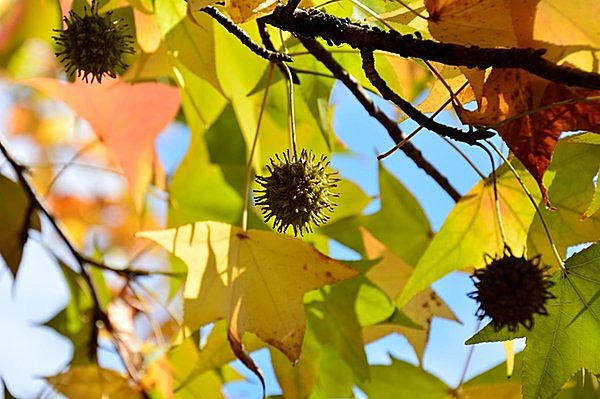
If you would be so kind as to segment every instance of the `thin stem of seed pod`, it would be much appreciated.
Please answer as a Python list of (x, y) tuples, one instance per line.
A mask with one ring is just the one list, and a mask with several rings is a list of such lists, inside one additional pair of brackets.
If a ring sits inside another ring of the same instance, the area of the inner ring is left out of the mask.
[(458, 145), (451, 140), (446, 137), (442, 136), (440, 136), (444, 141), (446, 143), (454, 149), (465, 161), (479, 176), (481, 179), (485, 179), (486, 176), (479, 169), (470, 158), (466, 155), (464, 151), (462, 151)]
[[(466, 360), (461, 373), (461, 377), (459, 382), (458, 387), (462, 386), (465, 380), (467, 372), (471, 362), (474, 350), (476, 345), (470, 345)], [(474, 330), (475, 332), (479, 331), (479, 330), (481, 326), (481, 320), (478, 320), (477, 324)]]
[(292, 74), (287, 64), (283, 63), (285, 69), (287, 73), (287, 89), (289, 110), (288, 117), (289, 126), (290, 142), (290, 146), (293, 152), (293, 159), (298, 160), (297, 152), (296, 137), (295, 115), (294, 92)]
[(501, 238), (503, 244), (503, 248), (507, 246), (507, 241), (503, 222), (502, 215), (498, 193), (497, 186), (497, 177), (495, 164), (493, 156), (489, 149), (480, 143), (476, 143), (475, 145), (481, 148), (488, 156), (491, 164), (492, 174), (492, 179), (494, 199), (495, 209), (498, 227), (500, 232)]
[(541, 211), (536, 201), (519, 174), (512, 164), (496, 146), (488, 140), (486, 141), (495, 151), (502, 159), (509, 168), (519, 183), (521, 187), (529, 199), (533, 206), (541, 222), (548, 240), (559, 266), (562, 270), (566, 270), (564, 262), (557, 249), (551, 234), (549, 228)]
[(258, 140), (262, 119), (264, 112), (272, 78), (275, 63), (271, 62), (269, 66), (265, 89), (261, 106), (258, 117), (257, 124), (250, 152), (246, 171), (244, 189), (244, 194), (245, 192), (242, 214), (242, 230), (244, 233), (247, 229), (248, 221), (248, 211), (250, 192), (250, 182), (252, 171), (253, 156), (254, 156)]

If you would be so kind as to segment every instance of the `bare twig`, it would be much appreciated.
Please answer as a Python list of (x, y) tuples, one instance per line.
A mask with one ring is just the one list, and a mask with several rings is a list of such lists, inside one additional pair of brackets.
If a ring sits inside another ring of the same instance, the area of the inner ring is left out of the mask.
[[(300, 39), (305, 48), (328, 69), (333, 73), (333, 75), (345, 85), (371, 116), (381, 123), (395, 143), (399, 143), (403, 141), (404, 137), (396, 122), (391, 119), (376, 105), (358, 82), (333, 58), (329, 52), (313, 39), (301, 38)], [(431, 177), (435, 180), (438, 184), (454, 201), (458, 201), (462, 196), (452, 185), (447, 178), (440, 173), (431, 163), (425, 159), (420, 151), (410, 143), (406, 142), (401, 148), (403, 152)]]
[(372, 50), (361, 50), (363, 69), (367, 77), (378, 90), (384, 98), (394, 103), (409, 117), (422, 126), (440, 135), (462, 142), (473, 145), (479, 141), (492, 137), (494, 133), (486, 131), (464, 132), (463, 131), (449, 126), (441, 124), (428, 117), (417, 109), (409, 102), (405, 100), (392, 90), (383, 79), (376, 70), (374, 58)]

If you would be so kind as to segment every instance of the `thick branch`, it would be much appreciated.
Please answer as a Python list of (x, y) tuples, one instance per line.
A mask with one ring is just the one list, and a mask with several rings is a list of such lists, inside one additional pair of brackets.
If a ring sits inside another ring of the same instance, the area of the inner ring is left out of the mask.
[(261, 18), (267, 23), (300, 37), (312, 38), (321, 37), (331, 44), (347, 44), (355, 48), (387, 51), (405, 57), (413, 57), (425, 60), (435, 61), (448, 65), (463, 66), (484, 69), (489, 67), (506, 68), (519, 68), (554, 82), (593, 89), (600, 89), (600, 75), (565, 66), (559, 66), (543, 58), (544, 49), (528, 49), (512, 48), (508, 49), (484, 48), (444, 43), (418, 39), (411, 35), (402, 35), (395, 31), (384, 31), (378, 28), (359, 24), (348, 19), (344, 19), (313, 9), (306, 10), (296, 9), (292, 14), (283, 6), (278, 6), (271, 15)]
[[(299, 38), (306, 49), (328, 69), (332, 72), (332, 74), (346, 86), (369, 114), (383, 125), (392, 139), (396, 144), (400, 143), (404, 137), (396, 122), (391, 119), (374, 103), (366, 92), (362, 87), (332, 56), (329, 52), (313, 39), (303, 38)], [(443, 190), (456, 202), (461, 198), (461, 194), (454, 188), (447, 178), (440, 173), (428, 160), (424, 158), (421, 152), (408, 141), (400, 148), (415, 164), (426, 172), (430, 177), (434, 179)]]
[(484, 131), (480, 131), (469, 133), (464, 132), (461, 130), (441, 124), (426, 116), (417, 109), (409, 102), (405, 100), (392, 90), (378, 73), (375, 67), (373, 54), (372, 50), (361, 50), (362, 64), (366, 76), (377, 89), (385, 99), (391, 101), (395, 104), (408, 116), (421, 126), (446, 137), (472, 145), (476, 143), (480, 140), (489, 138), (493, 136), (492, 132)]

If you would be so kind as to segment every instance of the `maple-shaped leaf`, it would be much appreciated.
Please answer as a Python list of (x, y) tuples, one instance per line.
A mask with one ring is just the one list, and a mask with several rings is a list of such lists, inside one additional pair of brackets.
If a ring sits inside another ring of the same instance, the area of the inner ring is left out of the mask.
[(233, 346), (241, 345), (242, 334), (247, 331), (254, 333), (264, 341), (276, 347), (292, 361), (299, 359), (305, 327), (303, 296), (308, 291), (358, 275), (357, 271), (346, 265), (322, 254), (307, 243), (289, 236), (266, 231), (250, 230), (245, 232), (235, 226), (214, 222), (198, 222), (194, 224), (161, 231), (142, 232), (137, 235), (151, 239), (183, 260), (189, 266), (184, 291), (184, 326), (192, 330), (220, 319), (228, 320), (228, 335)]
[[(401, 306), (438, 279), (455, 270), (469, 270), (485, 266), (484, 253), (494, 256), (502, 253), (504, 246), (496, 217), (492, 180), (491, 176), (476, 184), (455, 206), (419, 261), (398, 301)], [(600, 237), (600, 217), (597, 215), (581, 221), (581, 217), (594, 193), (594, 179), (600, 159), (600, 148), (596, 145), (572, 142), (570, 138), (559, 141), (549, 170), (544, 179), (557, 210), (544, 210), (542, 197), (538, 194), (532, 194), (552, 235), (554, 243), (561, 255), (565, 256), (568, 247), (582, 243), (597, 241)], [(518, 254), (525, 252), (528, 258), (541, 254), (543, 264), (556, 267), (557, 263), (544, 229), (534, 208), (517, 180), (505, 164), (496, 170), (496, 184), (507, 244)], [(512, 161), (513, 165), (530, 191), (535, 187), (535, 181), (518, 161)]]
[(131, 382), (123, 375), (113, 370), (102, 368), (96, 365), (87, 365), (83, 366), (76, 366), (63, 373), (47, 378), (48, 382), (60, 393), (69, 398), (99, 398), (122, 399), (134, 399), (143, 397), (137, 388), (131, 385)]
[[(400, 309), (413, 321), (424, 328), (416, 329), (410, 326), (404, 326), (384, 321), (378, 324), (366, 327), (364, 331), (365, 342), (371, 342), (391, 333), (397, 333), (403, 335), (415, 350), (418, 358), (422, 359), (428, 342), (431, 325), (434, 316), (458, 321), (452, 311), (436, 293), (433, 289), (427, 288), (426, 290), (418, 294)], [(369, 279), (383, 290), (388, 296), (394, 300), (400, 295), (414, 269), (373, 237), (367, 230), (361, 229), (367, 256), (372, 259), (380, 259), (378, 263), (365, 274)]]
[[(562, 132), (582, 130), (600, 132), (600, 91), (569, 87), (563, 84), (551, 83), (522, 70), (493, 68), (483, 86), (483, 90), (478, 99), (478, 110), (460, 113), (464, 123), (496, 129), (505, 141), (510, 149), (536, 179), (547, 206), (551, 206), (542, 178), (550, 163), (558, 138)], [(579, 0), (561, 6), (560, 0), (551, 0), (516, 2), (500, 2), (492, 0), (427, 0), (425, 4), (430, 15), (429, 27), (433, 36), (440, 41), (488, 47), (527, 47), (542, 48), (546, 50), (545, 58), (556, 63), (577, 62), (577, 66), (585, 68), (595, 68), (595, 64), (579, 60), (593, 58), (600, 40), (594, 23), (577, 24), (557, 10), (568, 9), (587, 10), (588, 16), (597, 5), (588, 4), (586, 0)], [(568, 11), (574, 15), (581, 15), (579, 11)], [(474, 75), (467, 78), (474, 83)], [(483, 75), (479, 73), (477, 83)]]
[(0, 174), (0, 195), (3, 199), (0, 202), (0, 231), (0, 254), (14, 277), (16, 277), (23, 254), (23, 248), (28, 238), (28, 230), (32, 228), (40, 230), (40, 223), (39, 216), (33, 207), (31, 202), (24, 191), (18, 183), (13, 181)]
[(559, 270), (554, 273), (552, 280), (555, 284), (550, 291), (557, 297), (547, 303), (548, 316), (539, 316), (534, 318), (534, 327), (527, 335), (527, 345), (524, 352), (523, 381), (523, 393), (525, 399), (544, 399), (553, 397), (573, 374), (581, 368), (585, 368), (595, 375), (600, 373), (600, 289), (600, 280), (598, 276), (600, 269), (600, 244), (595, 244), (567, 259), (565, 271)]
[[(525, 72), (512, 69), (494, 69), (486, 82), (483, 92), (483, 103), (478, 111), (465, 114), (470, 123), (487, 126), (498, 124), (496, 128), (512, 151), (534, 177), (540, 186), (545, 202), (549, 205), (546, 189), (542, 183), (542, 178), (549, 165), (560, 134), (566, 131), (586, 130), (600, 133), (600, 101), (591, 99), (600, 96), (600, 91), (595, 91), (571, 87), (554, 83), (547, 84)], [(535, 101), (536, 86), (543, 86), (541, 100)]]
[(136, 205), (140, 210), (146, 187), (152, 175), (152, 165), (154, 158), (154, 142), (158, 134), (172, 121), (179, 109), (180, 101), (179, 89), (168, 85), (152, 82), (141, 83), (133, 85), (122, 81), (108, 81), (102, 84), (88, 84), (81, 81), (69, 83), (54, 79), (38, 78), (19, 82), (37, 89), (49, 96), (63, 101), (78, 115), (88, 121), (109, 152), (123, 169), (128, 185), (129, 191)]

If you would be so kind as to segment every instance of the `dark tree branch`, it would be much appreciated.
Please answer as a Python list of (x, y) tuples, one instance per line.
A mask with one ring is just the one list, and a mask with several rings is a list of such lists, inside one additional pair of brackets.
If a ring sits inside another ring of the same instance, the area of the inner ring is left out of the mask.
[(210, 16), (223, 26), (226, 30), (235, 36), (243, 44), (260, 57), (272, 62), (290, 62), (293, 60), (288, 55), (266, 49), (251, 39), (249, 35), (231, 20), (216, 8), (212, 6), (208, 6), (199, 10)]
[[(273, 52), (277, 52), (272, 42), (268, 31), (267, 26), (264, 21), (258, 20), (257, 23), (259, 34), (261, 38), (263, 44), (266, 49)], [(282, 62), (276, 62), (277, 66), (283, 75), (287, 77), (288, 73), (285, 67)], [(292, 77), (293, 84), (300, 84), (300, 81), (296, 73), (290, 68), (290, 72)]]
[(90, 292), (93, 303), (92, 313), (93, 319), (91, 326), (89, 355), (92, 360), (96, 358), (97, 341), (99, 330), (99, 326), (97, 322), (103, 323), (106, 329), (110, 332), (112, 331), (111, 322), (106, 313), (103, 309), (99, 298), (92, 280), (86, 268), (86, 265), (113, 272), (129, 280), (141, 276), (147, 276), (157, 274), (172, 276), (176, 275), (162, 272), (152, 272), (143, 270), (125, 269), (117, 269), (83, 255), (75, 246), (68, 237), (62, 226), (47, 207), (44, 202), (27, 177), (28, 169), (12, 156), (2, 138), (0, 136), (0, 151), (15, 172), (18, 181), (28, 198), (30, 203), (30, 212), (37, 210), (41, 212), (52, 226), (67, 249), (79, 266), (79, 272)]
[(600, 74), (589, 72), (566, 66), (559, 66), (543, 58), (544, 49), (514, 48), (484, 48), (437, 42), (419, 39), (411, 35), (402, 35), (395, 31), (386, 31), (327, 14), (315, 9), (297, 9), (291, 14), (285, 6), (277, 6), (272, 14), (262, 18), (266, 23), (292, 33), (298, 37), (313, 38), (321, 37), (331, 44), (339, 45), (347, 44), (354, 48), (361, 49), (381, 50), (397, 54), (403, 57), (412, 57), (430, 61), (435, 61), (448, 65), (462, 66), (483, 69), (490, 67), (505, 68), (519, 68), (554, 82), (593, 89), (600, 89)]
[(391, 101), (395, 104), (408, 116), (420, 125), (443, 136), (472, 145), (481, 140), (492, 137), (493, 133), (486, 131), (464, 132), (461, 130), (441, 124), (428, 117), (417, 109), (409, 102), (405, 100), (392, 90), (378, 73), (375, 67), (373, 54), (372, 50), (361, 50), (362, 64), (366, 76), (377, 89), (385, 99)]
[[(396, 122), (389, 118), (372, 100), (363, 88), (332, 56), (328, 51), (315, 40), (306, 38), (299, 38), (306, 49), (328, 69), (339, 80), (346, 86), (369, 114), (378, 121), (387, 131), (389, 135), (396, 144), (400, 143), (404, 138), (402, 133)], [(399, 148), (419, 167), (435, 180), (440, 187), (456, 202), (463, 196), (454, 188), (447, 178), (440, 173), (422, 154), (412, 143), (408, 142)]]
[(80, 253), (76, 249), (67, 236), (63, 229), (45, 205), (43, 201), (29, 181), (26, 175), (27, 169), (12, 156), (9, 151), (3, 140), (0, 137), (0, 151), (16, 173), (17, 180), (24, 191), (33, 207), (39, 210), (47, 219), (66, 246), (68, 250), (79, 265), (79, 272), (89, 289), (93, 303), (93, 319), (91, 337), (91, 342), (93, 346), (90, 350), (90, 357), (94, 359), (96, 355), (94, 350), (97, 344), (97, 329), (96, 322), (102, 322), (110, 331), (110, 322), (107, 315), (102, 309), (101, 303), (96, 292), (94, 285), (90, 276), (86, 269)]

